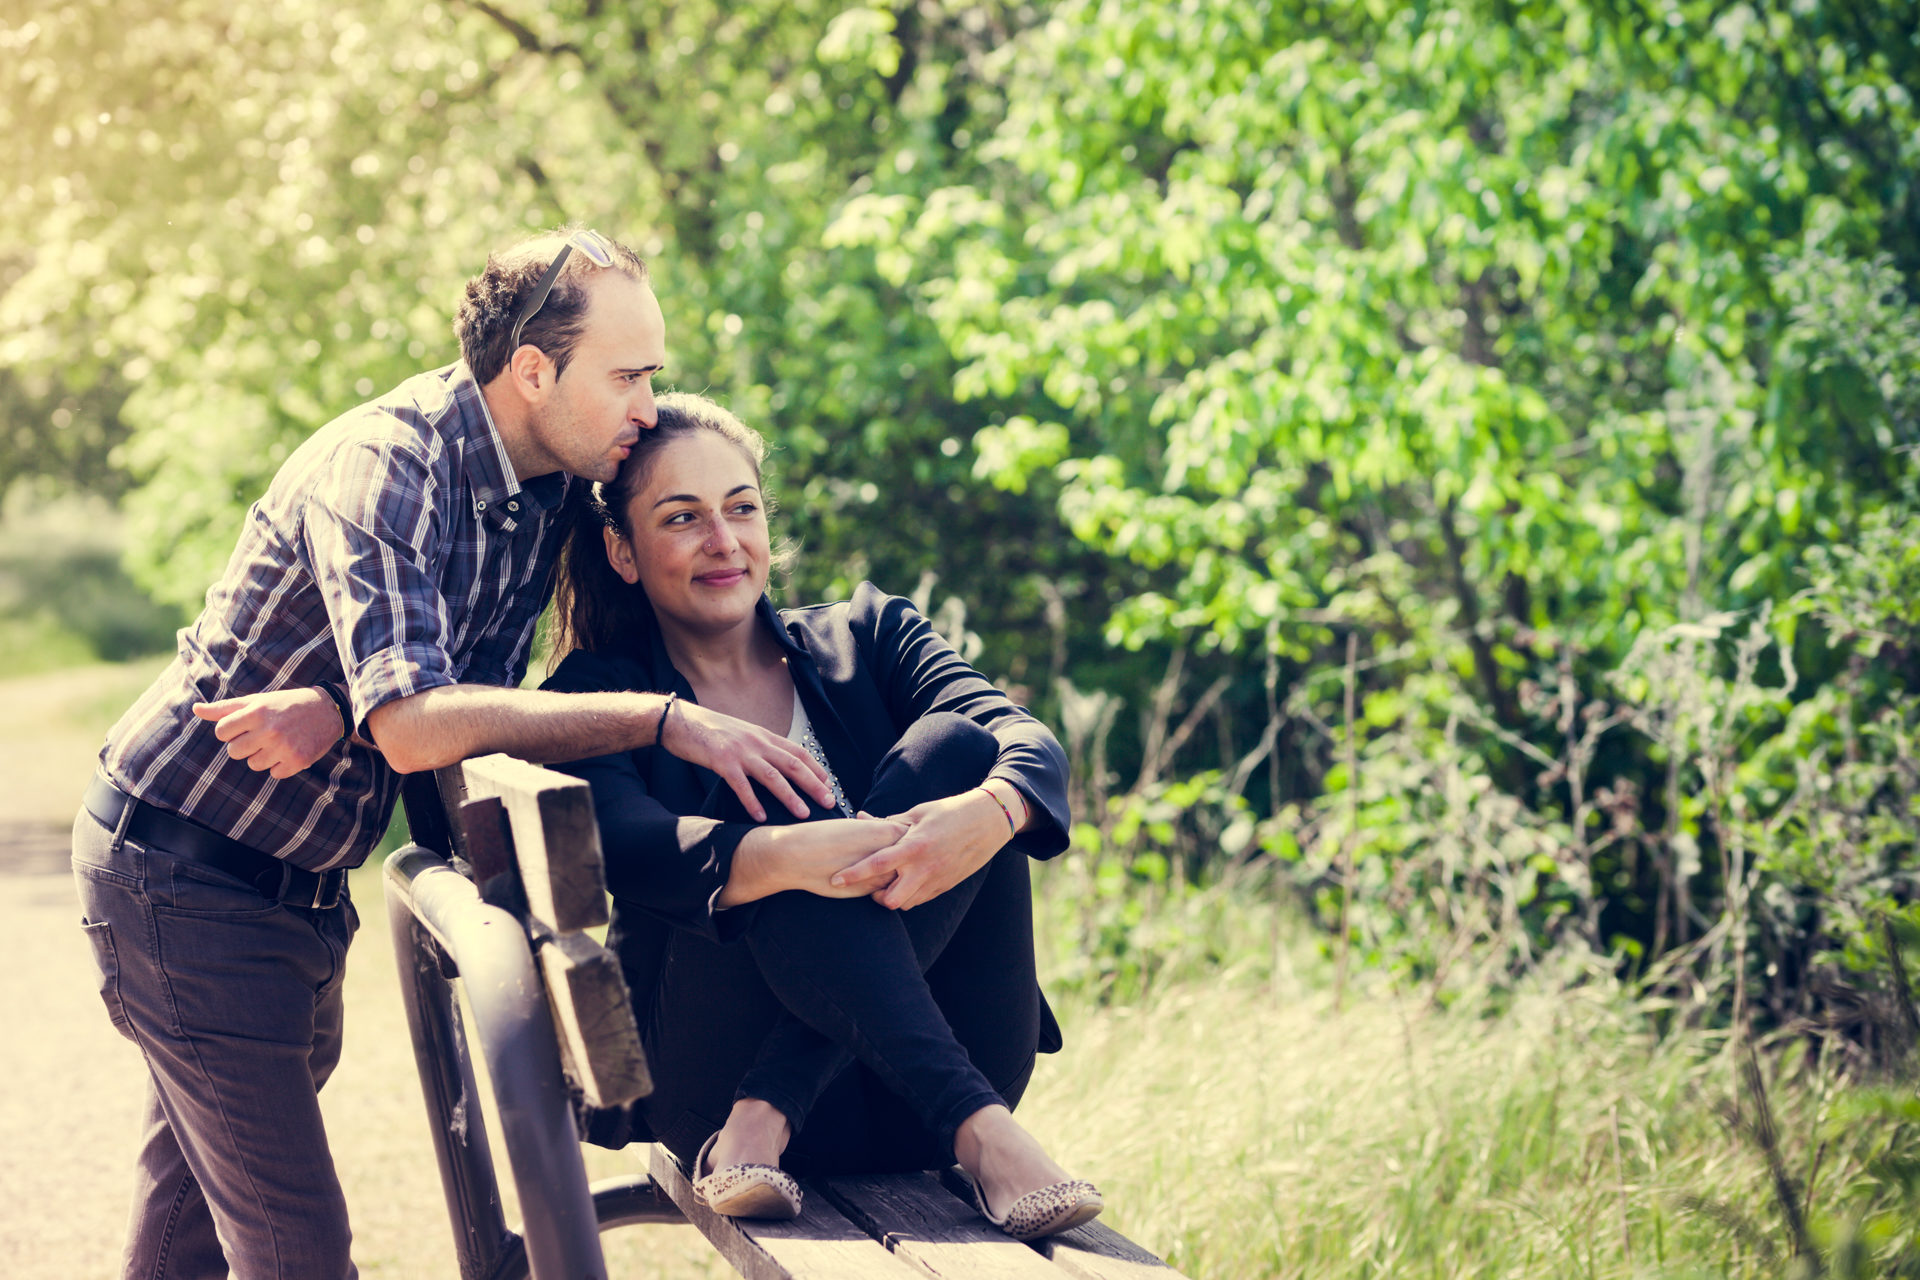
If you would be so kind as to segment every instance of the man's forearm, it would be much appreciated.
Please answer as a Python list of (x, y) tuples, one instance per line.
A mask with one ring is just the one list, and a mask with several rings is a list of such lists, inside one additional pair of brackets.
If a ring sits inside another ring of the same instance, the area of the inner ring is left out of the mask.
[(666, 696), (652, 693), (562, 693), (471, 685), (436, 687), (377, 707), (367, 718), (368, 729), (387, 762), (402, 774), (430, 770), (476, 755), (501, 751), (538, 764), (579, 759), (653, 744)]

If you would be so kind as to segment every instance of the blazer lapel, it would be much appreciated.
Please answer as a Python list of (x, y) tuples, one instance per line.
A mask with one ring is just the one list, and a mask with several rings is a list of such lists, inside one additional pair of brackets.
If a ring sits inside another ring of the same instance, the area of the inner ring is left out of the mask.
[(829, 695), (818, 664), (807, 646), (807, 633), (799, 626), (782, 625), (785, 620), (774, 616), (770, 600), (762, 604), (787, 654), (789, 672), (822, 747), (848, 801), (857, 812), (864, 805), (878, 760), (862, 749), (860, 736), (850, 731)]

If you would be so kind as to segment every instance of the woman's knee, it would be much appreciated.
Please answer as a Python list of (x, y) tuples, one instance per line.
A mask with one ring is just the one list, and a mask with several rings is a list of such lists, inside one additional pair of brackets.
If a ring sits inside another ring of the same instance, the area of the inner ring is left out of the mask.
[(951, 712), (934, 712), (921, 717), (906, 730), (877, 766), (867, 808), (874, 812), (901, 812), (919, 803), (951, 796), (982, 784), (998, 758), (999, 744), (991, 732), (968, 718)]

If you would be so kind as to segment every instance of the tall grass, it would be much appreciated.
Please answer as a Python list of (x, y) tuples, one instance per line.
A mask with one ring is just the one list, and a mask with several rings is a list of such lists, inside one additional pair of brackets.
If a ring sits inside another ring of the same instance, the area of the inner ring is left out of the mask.
[[(1067, 1164), (1100, 1180), (1116, 1224), (1194, 1277), (1540, 1277), (1920, 1275), (1920, 1204), (1912, 1177), (1920, 1159), (1920, 1113), (1909, 1092), (1860, 1088), (1795, 1044), (1765, 1055), (1766, 1103), (1781, 1168), (1808, 1226), (1800, 1259), (1768, 1157), (1755, 1138), (1761, 1103), (1743, 1077), (1744, 1046), (1711, 1029), (1657, 1029), (1660, 1010), (1596, 967), (1556, 961), (1506, 992), (1456, 1000), (1449, 1009), (1373, 974), (1361, 977), (1335, 1011), (1333, 963), (1288, 930), (1276, 967), (1253, 951), (1231, 972), (1159, 979), (1130, 1003), (1101, 1002), (1089, 986), (1062, 1001), (1069, 1042), (1064, 1057), (1043, 1067), (1022, 1111)], [(1257, 937), (1259, 920), (1221, 897), (1206, 911)]]

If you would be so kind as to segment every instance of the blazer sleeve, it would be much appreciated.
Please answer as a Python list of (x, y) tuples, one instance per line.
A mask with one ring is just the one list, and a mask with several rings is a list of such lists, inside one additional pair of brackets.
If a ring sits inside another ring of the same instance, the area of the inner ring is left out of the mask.
[[(729, 879), (735, 849), (752, 825), (678, 813), (673, 809), (696, 807), (685, 798), (653, 795), (642, 769), (654, 747), (560, 763), (552, 767), (589, 782), (601, 837), (608, 887), (615, 899), (645, 911), (674, 926), (719, 941), (728, 941), (743, 929), (748, 915), (718, 907), (715, 901)], [(637, 667), (582, 651), (571, 653), (541, 686), (559, 692), (644, 691)]]
[(1071, 821), (1067, 801), (1068, 760), (1063, 748), (1049, 729), (964, 661), (908, 600), (879, 591), (872, 583), (861, 583), (852, 597), (848, 617), (857, 645), (899, 728), (929, 713), (944, 711), (963, 715), (991, 731), (999, 743), (999, 756), (988, 776), (1005, 779), (1026, 797), (1034, 814), (1032, 824), (1014, 840), (1015, 847), (1040, 860), (1053, 857), (1068, 847)]

